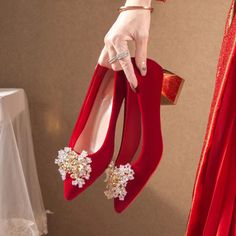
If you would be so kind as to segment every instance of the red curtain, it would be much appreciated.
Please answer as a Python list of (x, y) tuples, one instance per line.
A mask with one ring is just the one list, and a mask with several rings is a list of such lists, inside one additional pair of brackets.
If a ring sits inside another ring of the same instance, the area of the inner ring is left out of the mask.
[(236, 16), (235, 18), (236, 5), (235, 0), (233, 0), (231, 4), (226, 23), (224, 34), (217, 70), (216, 80), (213, 99), (211, 105), (208, 123), (194, 186), (192, 200), (192, 206), (189, 215), (186, 233), (186, 236), (236, 236)]

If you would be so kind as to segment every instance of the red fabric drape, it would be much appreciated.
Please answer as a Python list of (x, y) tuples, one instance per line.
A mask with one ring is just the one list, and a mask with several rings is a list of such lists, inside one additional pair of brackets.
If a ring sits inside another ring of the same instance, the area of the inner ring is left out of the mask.
[(233, 0), (228, 15), (218, 64), (216, 80), (213, 99), (211, 105), (208, 123), (195, 182), (194, 186), (192, 204), (187, 225), (186, 236), (236, 236), (236, 33), (235, 0)]

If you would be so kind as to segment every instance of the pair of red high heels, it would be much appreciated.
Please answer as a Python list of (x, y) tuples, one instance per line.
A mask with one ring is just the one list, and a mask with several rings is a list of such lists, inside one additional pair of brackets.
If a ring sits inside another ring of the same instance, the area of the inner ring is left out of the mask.
[[(131, 58), (138, 82), (136, 93), (131, 89), (123, 71), (114, 71), (98, 64), (97, 64), (85, 98), (69, 142), (68, 146), (59, 151), (55, 163), (59, 165), (59, 171), (64, 181), (64, 195), (67, 200), (72, 200), (88, 187), (105, 171), (106, 173), (106, 186), (104, 192), (108, 199), (114, 199), (114, 207), (117, 212), (122, 212), (135, 198), (142, 189), (156, 168), (162, 156), (163, 146), (160, 119), (160, 104), (163, 75), (163, 68), (151, 59), (147, 59), (147, 72), (146, 76), (141, 76), (139, 71), (135, 64), (134, 58)], [(125, 98), (123, 131), (121, 144), (118, 155), (114, 163), (112, 160), (114, 145), (116, 123), (123, 100)], [(138, 158), (133, 160), (140, 143), (141, 149)]]

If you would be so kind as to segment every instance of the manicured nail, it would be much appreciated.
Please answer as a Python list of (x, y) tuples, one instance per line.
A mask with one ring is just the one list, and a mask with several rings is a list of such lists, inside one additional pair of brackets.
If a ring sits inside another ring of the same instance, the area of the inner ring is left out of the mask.
[(132, 91), (136, 93), (136, 90), (134, 86), (130, 83), (130, 88), (131, 86)]
[(146, 67), (142, 67), (144, 68), (141, 68), (141, 75), (144, 76), (146, 75), (147, 71)]
[(140, 71), (142, 76), (145, 76), (147, 72), (147, 70), (146, 63), (144, 62), (141, 63), (141, 67)]

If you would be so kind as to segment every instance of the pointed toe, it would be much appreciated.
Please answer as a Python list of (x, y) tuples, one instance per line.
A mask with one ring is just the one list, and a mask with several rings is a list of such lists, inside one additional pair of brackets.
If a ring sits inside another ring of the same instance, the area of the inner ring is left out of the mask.
[(74, 187), (71, 183), (71, 181), (68, 177), (64, 182), (64, 198), (68, 201), (69, 201), (73, 200), (76, 196), (75, 185)]
[(114, 208), (117, 213), (121, 214), (125, 209), (126, 208), (124, 204), (121, 203), (123, 202), (119, 200), (115, 200), (114, 203)]

